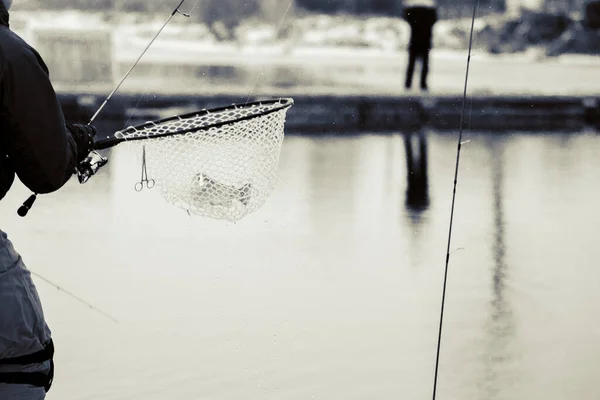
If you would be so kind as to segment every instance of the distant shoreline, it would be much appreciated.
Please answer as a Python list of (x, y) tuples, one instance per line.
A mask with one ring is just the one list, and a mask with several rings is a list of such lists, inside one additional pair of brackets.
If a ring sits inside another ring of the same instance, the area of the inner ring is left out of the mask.
[[(391, 54), (405, 51), (410, 35), (409, 26), (399, 17), (375, 17), (363, 18), (347, 15), (334, 16), (319, 15), (289, 17), (287, 26), (277, 31), (275, 25), (258, 21), (244, 21), (234, 30), (235, 40), (219, 40), (215, 27), (191, 21), (186, 18), (174, 18), (161, 34), (158, 43), (168, 41), (184, 43), (188, 42), (216, 46), (279, 46), (315, 48), (353, 48), (359, 50), (377, 50)], [(119, 40), (141, 41), (147, 43), (165, 21), (166, 17), (164, 13), (116, 13), (112, 11), (81, 11), (77, 10), (57, 11), (53, 10), (35, 11), (20, 10), (11, 12), (11, 22), (14, 30), (27, 36), (30, 29), (60, 28), (65, 29), (103, 29), (112, 31)], [(465, 51), (468, 46), (467, 34), (470, 27), (470, 20), (464, 19), (441, 20), (434, 27), (434, 49), (445, 51)], [(500, 29), (509, 18), (508, 13), (475, 18), (475, 48), (479, 53), (492, 54), (489, 49), (491, 41), (495, 40), (493, 31)], [(501, 55), (514, 56), (522, 55), (536, 49), (541, 51), (543, 46), (529, 43), (513, 51), (506, 51), (506, 44)]]

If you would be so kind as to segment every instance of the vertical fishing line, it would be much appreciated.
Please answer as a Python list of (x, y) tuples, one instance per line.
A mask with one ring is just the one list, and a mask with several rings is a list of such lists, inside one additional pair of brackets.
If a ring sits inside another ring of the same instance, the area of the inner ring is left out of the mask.
[[(265, 68), (265, 66), (258, 71), (252, 87), (248, 95), (246, 100), (246, 104), (249, 102), (250, 98), (253, 94), (257, 87), (260, 76), (263, 72), (264, 72)], [(293, 3), (293, 0), (290, 0), (286, 9), (280, 20), (276, 26), (276, 30), (277, 34), (279, 32), (284, 21)]]
[(174, 9), (169, 17), (165, 22), (140, 55), (130, 68), (126, 73), (122, 79), (104, 101), (89, 121), (88, 125), (91, 125), (98, 115), (106, 105), (128, 77), (157, 38), (171, 20), (175, 14), (179, 13), (189, 18), (190, 14), (181, 12), (180, 8), (186, 0), (181, 0), (177, 7)]
[(467, 94), (467, 89), (473, 37), (474, 25), (477, 8), (479, 4), (479, 0), (475, 0), (471, 24), (469, 44), (467, 62), (462, 103), (462, 107), (457, 148), (455, 171), (454, 176), (452, 201), (449, 226), (449, 230), (446, 254), (444, 277), (438, 335), (435, 368), (433, 391), (433, 400), (436, 400), (438, 379), (439, 365), (442, 333), (448, 274), (448, 270), (450, 255), (450, 251), (454, 213), (459, 166), (460, 154), (462, 144), (463, 124)]
[[(201, 0), (197, 0), (195, 4), (188, 13), (184, 13), (180, 11), (180, 8), (183, 4), (185, 0), (183, 0), (172, 13), (170, 17), (155, 36), (138, 59), (130, 69), (121, 82), (121, 85), (129, 74), (137, 64), (141, 58), (148, 49), (152, 43), (160, 34), (175, 14), (179, 13), (189, 18), (198, 5)], [(138, 99), (134, 107), (124, 125), (126, 126), (128, 125), (134, 113), (138, 108), (143, 98), (147, 95), (150, 90), (151, 89), (147, 88)]]

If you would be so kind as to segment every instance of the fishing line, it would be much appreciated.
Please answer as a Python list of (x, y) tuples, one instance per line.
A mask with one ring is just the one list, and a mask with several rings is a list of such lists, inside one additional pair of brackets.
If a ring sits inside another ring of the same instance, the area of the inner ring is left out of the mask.
[[(252, 87), (250, 91), (246, 100), (246, 104), (248, 103), (255, 90), (261, 75), (267, 67), (264, 67), (258, 71)], [(283, 15), (280, 20), (276, 26), (276, 30), (277, 34), (279, 32), (284, 21), (293, 3), (293, 0), (290, 0), (286, 9)]]
[(37, 273), (33, 271), (29, 270), (31, 274), (35, 276), (44, 281), (58, 290), (77, 300), (91, 309), (99, 313), (112, 320), (113, 322), (118, 323), (118, 320), (105, 312), (92, 305), (86, 301), (81, 298), (70, 292), (53, 282)]
[(467, 62), (464, 87), (459, 133), (457, 148), (455, 171), (454, 176), (452, 201), (449, 226), (449, 230), (446, 254), (444, 277), (438, 334), (433, 391), (433, 400), (436, 400), (438, 379), (439, 366), (442, 332), (447, 284), (448, 269), (450, 256), (450, 251), (455, 204), (459, 166), (460, 154), (462, 144), (463, 124), (467, 94), (467, 89), (471, 56), (472, 45), (475, 17), (480, 0), (476, 0), (474, 5), (471, 23), (470, 35)]

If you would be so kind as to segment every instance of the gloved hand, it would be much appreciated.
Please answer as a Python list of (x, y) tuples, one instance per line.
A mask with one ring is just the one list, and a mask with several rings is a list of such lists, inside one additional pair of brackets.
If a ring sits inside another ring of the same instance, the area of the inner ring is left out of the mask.
[(67, 124), (67, 128), (71, 133), (74, 139), (77, 146), (78, 160), (78, 164), (85, 159), (88, 155), (93, 149), (95, 136), (97, 135), (97, 131), (95, 127), (91, 125), (73, 124)]

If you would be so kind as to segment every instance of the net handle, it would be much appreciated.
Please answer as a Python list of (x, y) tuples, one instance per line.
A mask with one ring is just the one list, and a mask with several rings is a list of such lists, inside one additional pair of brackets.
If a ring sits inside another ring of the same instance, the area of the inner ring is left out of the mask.
[(93, 150), (101, 150), (113, 147), (126, 141), (134, 141), (179, 135), (191, 132), (201, 131), (221, 127), (267, 115), (291, 107), (294, 102), (292, 98), (282, 98), (278, 99), (250, 102), (242, 105), (237, 104), (198, 111), (148, 122), (132, 127), (127, 128), (119, 132), (142, 130), (146, 128), (168, 122), (211, 114), (226, 111), (246, 108), (254, 106), (261, 106), (280, 103), (279, 105), (266, 111), (202, 126), (198, 128), (193, 128), (149, 136), (143, 136), (132, 138), (121, 138), (114, 136), (94, 142)]

